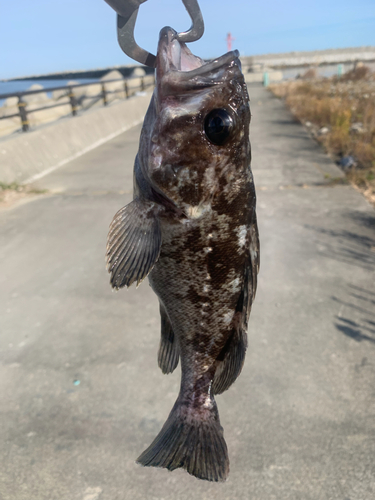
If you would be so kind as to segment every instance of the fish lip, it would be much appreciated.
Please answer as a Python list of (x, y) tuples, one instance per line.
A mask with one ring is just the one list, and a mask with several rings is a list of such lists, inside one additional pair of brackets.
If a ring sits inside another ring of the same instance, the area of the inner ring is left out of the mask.
[(167, 26), (160, 31), (157, 58), (157, 65), (158, 77), (160, 78), (169, 73), (174, 73), (174, 75), (183, 80), (189, 80), (195, 77), (207, 74), (217, 70), (223, 66), (228, 66), (240, 56), (238, 50), (231, 51), (213, 60), (207, 62), (192, 53), (184, 42), (180, 42), (178, 38), (178, 33), (172, 28)]
[(235, 50), (227, 53), (223, 55), (218, 58), (208, 62), (199, 68), (185, 72), (181, 72), (182, 76), (186, 76), (187, 79), (191, 79), (191, 78), (215, 71), (223, 66), (229, 66), (233, 61), (239, 57), (239, 50)]
[(160, 32), (159, 37), (159, 42), (157, 54), (157, 68), (162, 70), (163, 73), (166, 73), (172, 70), (178, 70), (180, 65), (180, 54), (178, 54), (178, 50), (181, 46), (178, 40), (177, 36), (177, 32), (172, 28), (167, 26), (163, 28)]

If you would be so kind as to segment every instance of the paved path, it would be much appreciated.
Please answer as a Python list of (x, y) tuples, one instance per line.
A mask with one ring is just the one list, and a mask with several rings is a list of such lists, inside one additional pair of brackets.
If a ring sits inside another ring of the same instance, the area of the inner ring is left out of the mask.
[(0, 500), (244, 500), (372, 500), (375, 494), (375, 421), (374, 416), (375, 348), (375, 213), (362, 196), (348, 186), (332, 186), (332, 179), (341, 174), (278, 101), (261, 88), (251, 86), (253, 167), (258, 193), (258, 208), (261, 243), (261, 270), (258, 292), (250, 322), (248, 355), (242, 375), (230, 390), (217, 398), (231, 462), (230, 478), (224, 485), (199, 481), (180, 470), (174, 472), (138, 467), (133, 461), (159, 431), (177, 397), (180, 373), (163, 377), (155, 362), (160, 332), (157, 301), (147, 283), (138, 288), (112, 294), (103, 264), (107, 229), (114, 213), (131, 199), (132, 167), (140, 132), (138, 127), (40, 180), (38, 185), (50, 190), (50, 194), (0, 212), (0, 472)]

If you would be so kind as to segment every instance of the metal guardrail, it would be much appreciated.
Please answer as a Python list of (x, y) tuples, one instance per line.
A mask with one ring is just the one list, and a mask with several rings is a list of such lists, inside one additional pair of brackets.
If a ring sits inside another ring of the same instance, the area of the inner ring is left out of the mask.
[[(102, 99), (104, 106), (108, 106), (108, 94), (114, 94), (123, 93), (125, 100), (131, 96), (131, 90), (137, 91), (137, 88), (129, 89), (129, 82), (133, 80), (141, 80), (139, 90), (144, 91), (147, 87), (155, 84), (155, 77), (152, 84), (146, 84), (145, 80), (145, 76), (137, 76), (125, 79), (121, 78), (102, 81), (98, 81), (73, 85), (69, 85), (19, 92), (0, 94), (0, 99), (6, 99), (10, 97), (18, 97), (18, 102), (17, 104), (19, 112), (10, 115), (0, 116), (0, 120), (12, 118), (16, 117), (20, 117), (23, 132), (29, 131), (30, 127), (27, 114), (50, 109), (61, 106), (66, 106), (67, 102), (58, 103), (37, 108), (38, 109), (27, 110), (27, 102), (24, 101), (23, 96), (56, 91), (57, 90), (66, 90), (66, 93), (61, 95), (58, 99), (65, 97), (69, 97), (69, 101), (71, 108), (71, 112), (72, 116), (77, 116), (80, 104), (73, 90), (80, 87), (85, 87), (95, 85), (101, 85), (101, 92), (96, 95), (85, 96), (85, 99)], [(115, 82), (123, 82), (123, 89), (108, 90), (104, 85)]]

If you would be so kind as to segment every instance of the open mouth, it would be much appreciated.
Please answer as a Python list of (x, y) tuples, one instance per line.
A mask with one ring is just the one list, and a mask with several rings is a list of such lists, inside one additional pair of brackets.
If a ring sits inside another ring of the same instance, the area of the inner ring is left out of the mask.
[(157, 59), (157, 67), (158, 75), (161, 76), (169, 72), (173, 72), (186, 73), (178, 75), (187, 79), (214, 71), (223, 66), (231, 63), (234, 59), (238, 58), (239, 54), (237, 50), (229, 52), (214, 60), (207, 62), (195, 55), (190, 51), (185, 43), (179, 41), (177, 32), (170, 27), (166, 27), (161, 30), (159, 40)]

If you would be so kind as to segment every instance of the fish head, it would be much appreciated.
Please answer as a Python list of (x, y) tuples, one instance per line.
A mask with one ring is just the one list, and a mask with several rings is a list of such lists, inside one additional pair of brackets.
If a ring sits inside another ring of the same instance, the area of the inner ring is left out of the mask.
[(238, 51), (233, 51), (211, 61), (207, 62), (192, 54), (185, 44), (179, 41), (176, 33), (172, 28), (166, 27), (161, 31), (158, 48), (156, 70), (156, 86), (150, 108), (146, 116), (140, 144), (140, 159), (148, 179), (156, 191), (160, 192), (184, 212), (188, 214), (192, 207), (201, 207), (208, 204), (215, 194), (230, 183), (235, 181), (237, 173), (248, 169), (250, 154), (249, 131), (250, 114), (248, 93), (242, 72)]

